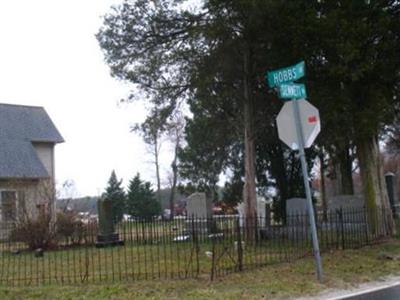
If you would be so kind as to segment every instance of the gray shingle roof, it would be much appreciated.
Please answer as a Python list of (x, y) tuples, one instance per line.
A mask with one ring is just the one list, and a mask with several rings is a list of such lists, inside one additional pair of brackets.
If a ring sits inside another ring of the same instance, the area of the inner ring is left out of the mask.
[(31, 141), (42, 142), (50, 142), (57, 143), (64, 142), (62, 137), (44, 109), (41, 107), (25, 106), (5, 104), (0, 104), (0, 140), (7, 139), (11, 139)]
[(21, 141), (9, 139), (4, 143), (1, 142), (0, 147), (0, 178), (48, 178), (49, 174), (38, 157), (35, 150), (30, 142), (26, 141)]
[(38, 142), (59, 143), (64, 141), (62, 137), (49, 117), (44, 109), (40, 107), (25, 106), (5, 104), (0, 104), (0, 178), (45, 178), (50, 176), (39, 158), (31, 142)]

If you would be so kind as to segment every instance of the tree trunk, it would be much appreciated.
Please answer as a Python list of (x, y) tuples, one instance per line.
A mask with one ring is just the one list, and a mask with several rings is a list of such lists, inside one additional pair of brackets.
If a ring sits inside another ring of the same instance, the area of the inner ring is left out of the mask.
[(338, 150), (334, 154), (333, 171), (335, 175), (333, 194), (336, 195), (354, 195), (354, 188), (352, 176), (352, 160), (350, 156), (348, 146), (346, 146), (342, 149)]
[(245, 179), (243, 191), (243, 195), (245, 206), (246, 230), (246, 235), (250, 240), (254, 240), (256, 229), (255, 227), (257, 214), (256, 209), (256, 189), (255, 150), (255, 145), (254, 122), (253, 124), (254, 116), (254, 102), (250, 88), (249, 56), (249, 52), (245, 50), (244, 57), (244, 75), (243, 79), (244, 97), (244, 141), (245, 149), (244, 153), (245, 167), (244, 165), (245, 173)]
[(281, 143), (279, 142), (274, 151), (271, 152), (271, 174), (275, 179), (279, 197), (278, 199), (279, 203), (276, 209), (278, 210), (274, 212), (274, 216), (275, 220), (282, 220), (283, 224), (286, 224), (286, 202), (290, 197), (288, 179), (286, 169), (286, 165), (284, 154), (284, 150)]
[(340, 167), (341, 177), (341, 185), (342, 193), (347, 195), (351, 195), (354, 194), (354, 189), (352, 175), (352, 159), (351, 159), (348, 146), (346, 146), (339, 154)]
[(171, 165), (173, 174), (171, 190), (169, 201), (170, 211), (170, 219), (172, 220), (174, 216), (174, 207), (175, 197), (175, 193), (177, 182), (178, 173), (177, 164), (177, 159), (178, 145), (176, 145), (175, 148), (174, 153), (174, 157), (173, 161)]
[(161, 202), (161, 185), (160, 181), (159, 162), (159, 151), (158, 138), (156, 135), (154, 138), (154, 147), (155, 165), (156, 171), (157, 189), (157, 199), (160, 204)]
[(365, 199), (365, 205), (368, 212), (368, 218), (371, 231), (375, 234), (380, 234), (384, 233), (395, 234), (395, 229), (393, 219), (390, 208), (390, 205), (384, 180), (383, 168), (379, 152), (377, 137), (356, 140), (357, 151), (357, 155), (359, 162), (360, 173), (362, 181), (363, 192)]

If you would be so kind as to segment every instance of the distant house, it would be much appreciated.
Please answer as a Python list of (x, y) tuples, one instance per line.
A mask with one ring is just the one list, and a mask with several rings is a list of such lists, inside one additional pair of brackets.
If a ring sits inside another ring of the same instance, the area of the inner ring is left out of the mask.
[(55, 195), (54, 188), (55, 169), (54, 148), (56, 144), (64, 142), (62, 137), (46, 112), (42, 107), (0, 104), (0, 224), (5, 224), (16, 221), (24, 213), (34, 217), (44, 208), (49, 207), (53, 211)]

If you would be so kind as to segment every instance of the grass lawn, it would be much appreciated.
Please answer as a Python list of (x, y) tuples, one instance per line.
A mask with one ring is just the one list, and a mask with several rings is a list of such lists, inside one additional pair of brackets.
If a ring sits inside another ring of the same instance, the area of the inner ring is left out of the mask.
[[(0, 255), (0, 286), (50, 285), (60, 283), (71, 285), (78, 284), (83, 282), (95, 284), (102, 282), (126, 281), (125, 282), (147, 279), (168, 279), (204, 277), (211, 277), (212, 258), (205, 254), (214, 249), (215, 257), (215, 272), (216, 276), (232, 271), (237, 267), (238, 253), (233, 240), (228, 240), (216, 243), (214, 248), (211, 242), (199, 243), (197, 249), (192, 242), (170, 243), (165, 245), (161, 244), (137, 245), (128, 243), (122, 247), (112, 247), (102, 248), (88, 247), (54, 251), (46, 251), (42, 257), (36, 258), (33, 252), (22, 252), (16, 255), (7, 250)], [(260, 244), (252, 246), (245, 244), (243, 250), (242, 260), (245, 268), (287, 261), (306, 256), (312, 247), (306, 243), (294, 246), (292, 242), (265, 241)]]
[(255, 270), (232, 274), (210, 282), (208, 277), (192, 280), (173, 280), (139, 281), (128, 284), (98, 284), (63, 286), (51, 285), (25, 288), (21, 287), (0, 287), (0, 299), (114, 299), (230, 299), (285, 299), (302, 295), (313, 294), (328, 288), (347, 288), (363, 282), (374, 280), (390, 274), (400, 274), (400, 260), (392, 260), (383, 258), (384, 254), (400, 256), (400, 241), (392, 241), (392, 242), (375, 246), (367, 247), (357, 250), (336, 251), (323, 254), (323, 265), (325, 273), (325, 283), (319, 284), (315, 278), (313, 258), (302, 259), (291, 263), (276, 264)]

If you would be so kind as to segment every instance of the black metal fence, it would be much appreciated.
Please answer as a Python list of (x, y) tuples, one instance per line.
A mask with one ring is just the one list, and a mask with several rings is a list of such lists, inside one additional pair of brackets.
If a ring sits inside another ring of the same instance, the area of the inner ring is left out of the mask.
[[(212, 279), (225, 274), (281, 262), (288, 262), (312, 254), (312, 247), (307, 214), (299, 213), (287, 217), (286, 224), (274, 222), (270, 216), (253, 220), (244, 220), (235, 215), (227, 216), (215, 216), (211, 219), (191, 217), (170, 221), (160, 220), (146, 221), (140, 220), (124, 221), (117, 225), (117, 231), (124, 244), (110, 247), (100, 247), (96, 243), (98, 231), (96, 222), (90, 222), (81, 227), (81, 231), (68, 238), (54, 237), (56, 241), (49, 250), (40, 249), (30, 250), (26, 241), (13, 237), (14, 225), (0, 227), (0, 285), (64, 284), (87, 283), (157, 279), (208, 277)], [(317, 213), (317, 227), (321, 251), (354, 248), (378, 242), (391, 234), (390, 216), (391, 212), (380, 209), (374, 215), (362, 209), (342, 209), (325, 213)]]

